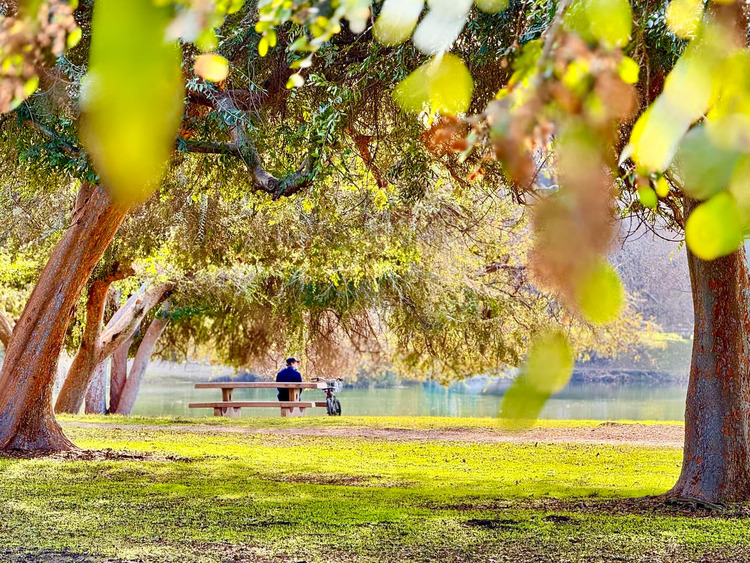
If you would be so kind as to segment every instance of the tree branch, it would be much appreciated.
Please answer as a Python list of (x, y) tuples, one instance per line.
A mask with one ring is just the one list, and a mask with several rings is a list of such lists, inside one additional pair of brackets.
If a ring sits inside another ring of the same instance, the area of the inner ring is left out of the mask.
[(165, 299), (174, 288), (174, 283), (164, 283), (152, 287), (134, 300), (130, 308), (127, 303), (123, 308), (128, 307), (129, 312), (119, 315), (115, 315), (101, 334), (100, 341), (101, 358), (103, 359), (109, 356), (129, 338), (137, 328), (146, 314), (155, 306)]
[(267, 171), (263, 166), (260, 156), (250, 138), (244, 120), (234, 118), (241, 110), (235, 102), (238, 90), (218, 91), (214, 96), (192, 93), (188, 96), (198, 96), (201, 103), (215, 109), (229, 129), (232, 143), (216, 143), (179, 139), (177, 145), (180, 150), (205, 154), (225, 154), (240, 157), (252, 176), (256, 189), (270, 194), (276, 199), (293, 195), (311, 184), (314, 161), (313, 153), (309, 154), (302, 164), (296, 171), (279, 178)]

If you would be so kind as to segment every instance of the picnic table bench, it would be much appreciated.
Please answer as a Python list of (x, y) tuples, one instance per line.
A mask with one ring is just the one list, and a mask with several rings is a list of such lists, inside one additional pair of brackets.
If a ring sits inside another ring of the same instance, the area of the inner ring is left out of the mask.
[[(241, 408), (281, 408), (281, 417), (297, 417), (304, 416), (307, 408), (327, 406), (325, 401), (300, 401), (300, 394), (302, 389), (325, 389), (327, 385), (323, 382), (205, 382), (195, 384), (195, 389), (222, 389), (222, 401), (201, 403), (189, 403), (188, 408), (214, 408), (214, 416), (239, 417)], [(243, 388), (266, 389), (289, 389), (290, 401), (238, 401), (232, 400), (232, 394), (234, 390)]]

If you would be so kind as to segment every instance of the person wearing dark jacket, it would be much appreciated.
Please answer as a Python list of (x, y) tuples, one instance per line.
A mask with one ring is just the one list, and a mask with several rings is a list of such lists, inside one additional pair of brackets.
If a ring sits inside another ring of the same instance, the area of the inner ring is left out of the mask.
[[(303, 382), (302, 377), (299, 371), (296, 369), (299, 364), (295, 358), (291, 357), (286, 360), (287, 367), (278, 372), (276, 378), (276, 382)], [(278, 388), (278, 401), (290, 401), (289, 394), (290, 389)]]

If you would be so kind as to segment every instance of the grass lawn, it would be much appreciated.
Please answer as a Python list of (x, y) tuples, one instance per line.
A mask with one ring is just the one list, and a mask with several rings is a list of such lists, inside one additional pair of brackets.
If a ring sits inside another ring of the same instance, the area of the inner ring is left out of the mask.
[[(0, 561), (100, 561), (104, 560), (309, 562), (326, 561), (683, 561), (750, 560), (750, 524), (743, 507), (718, 515), (661, 506), (651, 502), (633, 503), (622, 499), (667, 491), (679, 472), (680, 453), (677, 448), (568, 444), (390, 440), (297, 435), (221, 433), (221, 425), (234, 424), (256, 427), (329, 424), (400, 428), (491, 428), (495, 420), (394, 418), (322, 419), (181, 419), (185, 431), (158, 428), (176, 419), (65, 417), (70, 422), (115, 420), (119, 424), (93, 427), (66, 426), (66, 431), (79, 446), (100, 452), (78, 456), (28, 459), (0, 458)], [(216, 433), (190, 432), (191, 424), (217, 424)], [(598, 422), (540, 422), (548, 427), (571, 424), (596, 426)]]

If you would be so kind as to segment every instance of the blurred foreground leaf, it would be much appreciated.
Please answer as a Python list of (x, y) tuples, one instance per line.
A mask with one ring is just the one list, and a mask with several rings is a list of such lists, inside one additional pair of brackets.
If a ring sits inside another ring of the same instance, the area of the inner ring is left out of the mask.
[(424, 0), (386, 0), (374, 26), (373, 31), (376, 40), (382, 44), (391, 46), (401, 44), (411, 37), (424, 6)]
[[(226, 79), (228, 72), (228, 61), (223, 57), (213, 53), (197, 56), (194, 65), (194, 70), (197, 75), (208, 81), (215, 82), (219, 82)], [(260, 56), (264, 56), (263, 52)]]
[(712, 260), (730, 254), (742, 246), (743, 239), (741, 215), (735, 198), (728, 191), (722, 191), (706, 202), (695, 208), (687, 220), (685, 227), (686, 242), (690, 250), (698, 257), (704, 260)]
[(574, 355), (566, 336), (562, 331), (554, 330), (536, 335), (531, 345), (525, 362), (519, 375), (505, 394), (501, 406), (500, 417), (507, 420), (512, 427), (529, 427), (538, 416), (549, 397), (563, 389), (571, 379), (574, 363)]
[(183, 86), (180, 67), (181, 57), (176, 43), (165, 42), (165, 30), (170, 20), (170, 10), (165, 7), (157, 7), (152, 0), (97, 0), (94, 10), (89, 70), (84, 80), (81, 102), (83, 111), (82, 136), (86, 148), (91, 155), (106, 187), (115, 198), (125, 201), (142, 200), (157, 186), (174, 145), (182, 113)]
[(727, 188), (732, 172), (739, 159), (739, 155), (735, 152), (724, 150), (716, 145), (708, 135), (705, 126), (700, 125), (690, 130), (681, 143), (675, 159), (675, 163), (682, 181), (682, 190), (691, 197), (698, 200), (705, 200), (717, 193)]
[[(620, 315), (624, 306), (625, 294), (622, 282), (618, 274), (609, 262), (602, 259), (584, 273), (576, 286), (576, 300), (581, 313), (590, 323), (597, 325), (605, 325), (617, 319)], [(651, 193), (655, 199), (655, 194), (651, 188), (647, 188)]]
[(672, 0), (666, 10), (665, 17), (667, 25), (670, 31), (680, 38), (687, 39), (692, 38), (696, 32), (703, 14), (704, 4), (703, 0)]
[(570, 7), (565, 16), (565, 24), (567, 28), (592, 44), (598, 43), (611, 48), (626, 46), (630, 39), (632, 26), (632, 9), (628, 0), (576, 0)]
[(447, 53), (435, 58), (417, 69), (398, 85), (394, 92), (394, 97), (399, 106), (406, 111), (418, 113), (428, 108), (433, 112), (438, 111), (442, 113), (455, 114), (464, 113), (469, 109), (473, 92), (473, 80), (468, 70), (458, 56)]

